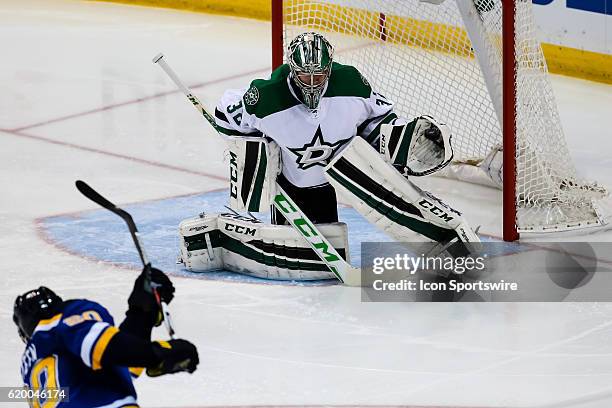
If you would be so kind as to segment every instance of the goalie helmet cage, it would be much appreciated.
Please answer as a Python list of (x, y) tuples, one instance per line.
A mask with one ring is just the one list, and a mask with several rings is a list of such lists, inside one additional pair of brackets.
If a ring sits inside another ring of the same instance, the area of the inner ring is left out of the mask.
[[(520, 232), (549, 232), (604, 225), (604, 219), (597, 201), (609, 195), (605, 189), (593, 183), (585, 183), (578, 178), (564, 137), (541, 46), (538, 40), (530, 0), (494, 0), (272, 0), (272, 62), (274, 69), (283, 63), (283, 53), (290, 40), (299, 33), (306, 31), (322, 32), (335, 48), (334, 60), (356, 66), (375, 87), (396, 103), (396, 114), (408, 118), (427, 113), (449, 124), (452, 130), (455, 160), (446, 173), (460, 179), (503, 188), (503, 238), (509, 241), (518, 239)], [(499, 156), (503, 156), (503, 175), (498, 173), (501, 165)]]

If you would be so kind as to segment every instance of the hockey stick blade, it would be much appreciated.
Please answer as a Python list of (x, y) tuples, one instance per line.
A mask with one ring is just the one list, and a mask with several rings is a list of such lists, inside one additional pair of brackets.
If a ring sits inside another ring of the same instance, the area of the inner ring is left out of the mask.
[(145, 285), (145, 290), (153, 294), (162, 311), (166, 328), (171, 338), (174, 338), (175, 332), (171, 323), (170, 316), (167, 306), (161, 299), (159, 294), (151, 280), (151, 264), (148, 260), (135, 223), (131, 215), (126, 211), (118, 207), (103, 196), (82, 180), (77, 180), (75, 183), (76, 188), (86, 197), (97, 204), (121, 217), (127, 224), (134, 243), (143, 265), (146, 276)]
[[(125, 221), (127, 225), (144, 267), (145, 267), (150, 280), (150, 271), (151, 265), (147, 258), (142, 246), (136, 225), (131, 215), (126, 211), (118, 207), (100, 194), (82, 180), (77, 180), (75, 184), (77, 188), (83, 195), (104, 208), (120, 216)], [(150, 283), (148, 285), (150, 288)]]
[[(134, 233), (138, 232), (137, 228), (130, 214), (118, 207), (100, 194), (82, 180), (77, 180), (75, 183), (76, 187), (83, 195), (104, 208), (108, 210), (113, 212), (121, 217), (128, 225), (130, 232)], [(143, 259), (143, 264), (147, 264), (146, 263)], [(139, 247), (139, 254), (141, 250)]]
[(104, 208), (118, 215), (125, 221), (128, 226), (129, 230), (142, 262), (143, 266), (150, 268), (150, 263), (144, 251), (138, 232), (138, 230), (132, 217), (128, 212), (118, 207), (100, 194), (82, 180), (77, 180), (75, 183), (76, 187), (83, 195)]

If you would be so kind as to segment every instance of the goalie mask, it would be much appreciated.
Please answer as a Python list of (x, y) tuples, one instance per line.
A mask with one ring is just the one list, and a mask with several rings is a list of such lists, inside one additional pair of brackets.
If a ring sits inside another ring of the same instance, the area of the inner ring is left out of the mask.
[(329, 42), (321, 35), (313, 32), (308, 32), (299, 35), (290, 43), (287, 54), (288, 62), (291, 72), (291, 78), (302, 94), (302, 102), (312, 111), (316, 111), (318, 107), (323, 91), (331, 74), (331, 70), (333, 57), (333, 48)]

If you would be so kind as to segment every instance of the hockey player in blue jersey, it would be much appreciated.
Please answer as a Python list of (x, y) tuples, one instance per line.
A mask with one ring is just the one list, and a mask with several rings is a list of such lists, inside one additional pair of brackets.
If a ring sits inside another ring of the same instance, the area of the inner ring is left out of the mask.
[[(26, 349), (22, 358), (21, 373), (25, 385), (35, 392), (32, 407), (97, 407), (102, 408), (137, 407), (137, 395), (131, 380), (145, 369), (148, 376), (157, 376), (185, 371), (191, 373), (195, 370), (199, 362), (197, 351), (194, 345), (185, 340), (151, 341), (152, 328), (162, 323), (162, 313), (152, 293), (146, 290), (144, 270), (136, 281), (128, 302), (129, 307), (124, 321), (116, 328), (113, 318), (103, 306), (95, 302), (84, 299), (63, 300), (51, 290), (42, 286), (16, 298), (13, 319), (17, 326), (19, 334), (26, 344)], [(162, 300), (169, 304), (174, 295), (174, 287), (166, 275), (160, 270), (152, 269), (151, 279), (158, 287), (158, 292)], [(37, 390), (68, 389), (68, 400), (44, 400), (43, 393), (36, 394)]]

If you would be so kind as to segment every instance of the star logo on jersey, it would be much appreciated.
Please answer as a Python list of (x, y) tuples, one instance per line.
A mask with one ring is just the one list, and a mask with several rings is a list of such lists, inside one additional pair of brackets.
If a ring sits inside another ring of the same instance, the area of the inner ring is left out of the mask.
[(340, 140), (334, 143), (329, 143), (324, 140), (320, 125), (319, 125), (310, 143), (308, 143), (299, 148), (289, 148), (289, 150), (297, 156), (296, 162), (300, 170), (305, 170), (314, 166), (324, 166), (328, 165), (338, 150), (352, 139), (350, 138)]
[(259, 93), (258, 89), (254, 86), (251, 86), (245, 94), (244, 97), (246, 104), (251, 106), (256, 104), (258, 102), (259, 98)]

